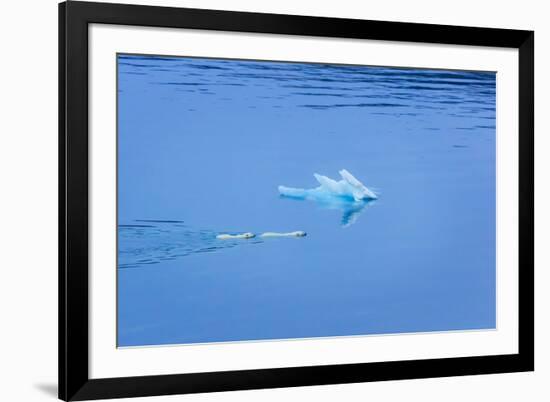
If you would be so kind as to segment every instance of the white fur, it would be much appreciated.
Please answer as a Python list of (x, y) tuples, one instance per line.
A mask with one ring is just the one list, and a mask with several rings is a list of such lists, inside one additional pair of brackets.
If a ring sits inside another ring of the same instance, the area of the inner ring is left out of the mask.
[(296, 231), (292, 232), (283, 233), (271, 232), (266, 232), (260, 235), (260, 237), (303, 237), (307, 235), (307, 233), (303, 231)]
[(255, 234), (248, 232), (246, 232), (246, 233), (234, 235), (228, 234), (221, 234), (216, 236), (216, 238), (221, 240), (236, 239), (249, 239), (255, 237)]

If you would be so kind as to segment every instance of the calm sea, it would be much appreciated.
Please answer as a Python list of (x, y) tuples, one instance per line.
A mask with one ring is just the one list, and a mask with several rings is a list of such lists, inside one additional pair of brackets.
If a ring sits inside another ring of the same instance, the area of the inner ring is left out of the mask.
[[(495, 328), (496, 321), (495, 218), (495, 73), (314, 64), (118, 55), (118, 248), (118, 345), (123, 346), (214, 342)], [(339, 180), (338, 171), (344, 168), (380, 195), (377, 201), (361, 204), (326, 204), (281, 198), (277, 186), (316, 188), (313, 172)], [(307, 237), (239, 240), (217, 240), (218, 233), (288, 232), (305, 230)]]

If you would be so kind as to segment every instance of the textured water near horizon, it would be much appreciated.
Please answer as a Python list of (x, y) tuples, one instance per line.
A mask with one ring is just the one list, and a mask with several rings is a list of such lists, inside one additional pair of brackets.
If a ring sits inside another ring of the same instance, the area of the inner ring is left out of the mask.
[[(495, 327), (495, 73), (313, 64), (118, 55), (119, 145), (118, 344), (122, 346), (474, 329)], [(280, 198), (276, 186), (315, 187), (314, 172), (333, 177), (344, 167), (364, 183), (380, 192), (380, 199), (371, 204), (321, 204)], [(281, 239), (217, 240), (218, 233), (307, 231), (307, 238)]]

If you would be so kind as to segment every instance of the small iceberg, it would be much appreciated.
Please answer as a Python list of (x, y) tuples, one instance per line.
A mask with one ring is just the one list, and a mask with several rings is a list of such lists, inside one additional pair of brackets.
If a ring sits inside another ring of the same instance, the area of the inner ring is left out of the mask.
[(337, 181), (325, 176), (315, 173), (314, 176), (320, 185), (312, 189), (294, 188), (281, 185), (277, 188), (281, 196), (299, 200), (308, 200), (316, 202), (321, 206), (328, 209), (337, 209), (343, 211), (341, 223), (345, 227), (354, 223), (360, 214), (367, 205), (378, 198), (377, 194), (368, 188), (350, 173), (345, 169), (341, 169), (339, 173), (342, 179)]
[(278, 188), (280, 194), (287, 197), (316, 200), (324, 200), (335, 197), (358, 201), (373, 200), (378, 198), (376, 194), (365, 186), (349, 172), (343, 168), (339, 173), (343, 180), (337, 181), (325, 176), (315, 173), (314, 176), (321, 186), (311, 189), (293, 188), (280, 185)]

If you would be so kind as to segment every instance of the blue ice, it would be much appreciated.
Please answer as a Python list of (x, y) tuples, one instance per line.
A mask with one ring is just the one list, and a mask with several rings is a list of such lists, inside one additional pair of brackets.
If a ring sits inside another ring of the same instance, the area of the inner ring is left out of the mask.
[(378, 198), (376, 193), (368, 188), (350, 173), (345, 168), (339, 171), (342, 180), (337, 181), (325, 176), (315, 173), (314, 176), (320, 185), (314, 188), (308, 189), (287, 187), (282, 185), (278, 187), (279, 192), (281, 196), (301, 200), (308, 200), (313, 201), (325, 208), (332, 209), (338, 209), (343, 211), (342, 222), (342, 226), (348, 226), (354, 223), (361, 212), (369, 203)]

